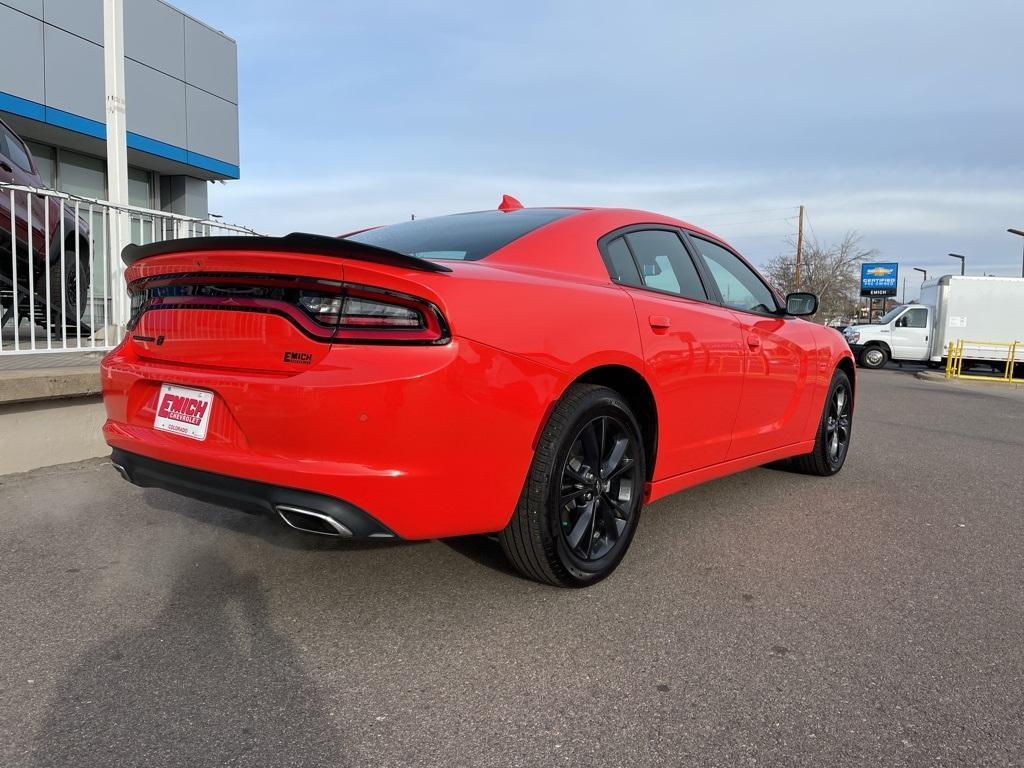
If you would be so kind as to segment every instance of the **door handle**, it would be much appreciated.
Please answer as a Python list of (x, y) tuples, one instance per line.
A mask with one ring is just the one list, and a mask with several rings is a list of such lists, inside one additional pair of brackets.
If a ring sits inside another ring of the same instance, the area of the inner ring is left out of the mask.
[(761, 346), (761, 342), (759, 337), (755, 334), (749, 334), (746, 340), (748, 347), (752, 349), (756, 349)]
[(669, 328), (671, 325), (671, 318), (663, 315), (649, 315), (649, 323), (653, 330), (663, 330)]
[(13, 168), (5, 162), (0, 161), (0, 168), (4, 171), (9, 173), (13, 173)]

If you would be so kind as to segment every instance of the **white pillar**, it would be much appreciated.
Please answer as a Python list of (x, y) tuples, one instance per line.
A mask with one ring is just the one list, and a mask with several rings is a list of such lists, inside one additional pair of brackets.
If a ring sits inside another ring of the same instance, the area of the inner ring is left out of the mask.
[[(108, 200), (117, 207), (129, 204), (127, 170), (126, 105), (125, 97), (123, 0), (104, 0), (104, 40), (106, 139)], [(119, 341), (128, 318), (129, 307), (123, 277), (123, 265), (120, 258), (121, 251), (130, 240), (130, 222), (127, 212), (112, 212), (107, 253), (112, 288), (111, 305), (112, 320), (117, 327), (116, 336)]]

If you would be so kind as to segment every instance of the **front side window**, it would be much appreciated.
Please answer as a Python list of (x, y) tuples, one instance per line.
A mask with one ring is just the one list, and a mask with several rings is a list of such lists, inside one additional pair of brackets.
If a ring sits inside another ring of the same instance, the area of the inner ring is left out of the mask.
[(756, 274), (737, 256), (723, 247), (697, 236), (692, 236), (692, 240), (703, 258), (719, 290), (724, 304), (730, 308), (759, 313), (778, 313), (778, 306), (773, 293)]
[(699, 300), (706, 300), (707, 296), (695, 266), (680, 238), (675, 232), (666, 230), (643, 230), (629, 233), (625, 237), (638, 265), (643, 283), (646, 287), (673, 293), (688, 298)]
[(920, 328), (927, 328), (927, 309), (922, 307), (909, 309), (896, 323), (897, 327)]
[(26, 173), (33, 174), (33, 168), (27, 152), (19, 139), (12, 133), (4, 128), (0, 127), (0, 145), (9, 159)]

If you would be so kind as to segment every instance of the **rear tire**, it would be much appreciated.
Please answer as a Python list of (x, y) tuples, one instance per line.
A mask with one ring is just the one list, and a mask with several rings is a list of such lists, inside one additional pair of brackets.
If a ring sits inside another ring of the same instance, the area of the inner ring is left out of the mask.
[(543, 583), (565, 587), (581, 587), (593, 584), (609, 575), (620, 563), (630, 545), (639, 520), (646, 477), (646, 459), (638, 423), (626, 401), (615, 391), (599, 385), (577, 384), (570, 387), (554, 409), (542, 433), (520, 499), (508, 525), (497, 537), (507, 558), (523, 575)]
[(870, 369), (878, 369), (883, 368), (890, 359), (890, 355), (884, 347), (876, 346), (864, 348), (860, 355), (859, 362), (862, 367)]
[(845, 462), (852, 435), (852, 422), (854, 402), (852, 386), (848, 375), (838, 368), (833, 375), (823, 409), (816, 435), (814, 448), (810, 453), (793, 458), (793, 465), (797, 470), (806, 474), (821, 476), (830, 476), (840, 472)]

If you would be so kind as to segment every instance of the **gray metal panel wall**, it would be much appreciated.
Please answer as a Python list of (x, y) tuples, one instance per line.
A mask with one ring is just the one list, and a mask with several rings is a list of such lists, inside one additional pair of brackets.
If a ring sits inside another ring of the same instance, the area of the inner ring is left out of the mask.
[(125, 82), (127, 110), (127, 130), (181, 148), (186, 148), (186, 87), (183, 82), (128, 58), (125, 62)]
[(46, 0), (44, 6), (44, 21), (100, 45), (103, 45), (103, 0)]
[(0, 5), (6, 5), (31, 15), (39, 19), (43, 19), (43, 0), (1, 0)]
[(127, 0), (124, 5), (125, 45), (126, 57), (154, 68), (180, 80), (185, 80), (185, 18), (183, 14), (157, 0)]
[(46, 24), (44, 30), (46, 97), (46, 106), (101, 122), (105, 122), (105, 97), (103, 51), (102, 47)]
[(3, 57), (8, 60), (19, 62), (19, 67), (4, 66), (0, 67), (0, 91), (43, 104), (44, 92), (43, 22), (0, 4), (0, 30), (3, 30)]
[(238, 102), (237, 76), (237, 50), (234, 42), (189, 18), (185, 18), (186, 82), (235, 104)]
[(188, 143), (189, 150), (236, 165), (239, 165), (238, 134), (238, 107), (234, 104), (188, 84), (186, 98)]
[[(125, 0), (126, 91), (128, 130), (136, 134), (232, 165), (239, 164), (238, 119), (237, 47), (234, 41), (192, 19), (160, 0)], [(100, 128), (73, 119), (77, 116), (103, 124), (105, 120), (102, 35), (102, 0), (0, 0), (0, 30), (4, 31), (0, 51), (0, 91), (72, 115), (62, 117), (54, 111), (46, 114), (47, 122), (94, 137)], [(168, 158), (185, 159), (168, 149)], [(198, 167), (210, 167), (198, 161)]]

